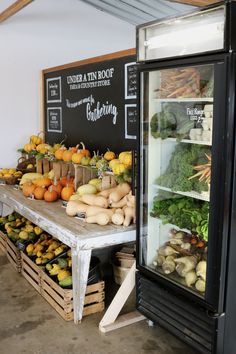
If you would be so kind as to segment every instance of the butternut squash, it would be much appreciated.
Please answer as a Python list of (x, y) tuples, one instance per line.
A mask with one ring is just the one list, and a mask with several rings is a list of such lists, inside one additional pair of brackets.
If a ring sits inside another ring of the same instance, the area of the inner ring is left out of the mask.
[(79, 213), (86, 213), (88, 206), (89, 205), (84, 204), (74, 200), (72, 200), (68, 202), (66, 209), (66, 214), (69, 216), (75, 216)]
[(86, 204), (93, 206), (97, 206), (103, 208), (108, 208), (109, 204), (108, 205), (108, 201), (105, 197), (101, 196), (94, 195), (90, 194), (85, 194), (81, 196), (81, 201)]
[(123, 197), (129, 193), (131, 189), (130, 185), (127, 183), (121, 183), (123, 184), (119, 184), (111, 194), (110, 192), (109, 198), (109, 202), (111, 203), (120, 201)]
[(112, 215), (112, 219), (111, 220), (113, 224), (114, 222), (114, 224), (119, 226), (123, 224), (124, 220), (124, 211), (121, 209), (116, 209), (115, 213)]
[(112, 208), (121, 208), (127, 205), (128, 199), (126, 194), (120, 201), (116, 202), (112, 202), (111, 205)]
[(103, 190), (97, 194), (100, 196), (104, 196), (102, 197), (108, 198), (111, 193), (116, 190), (117, 187), (113, 187), (115, 188), (111, 188)]
[(124, 210), (125, 217), (124, 220), (123, 225), (125, 226), (129, 226), (131, 223), (133, 219), (134, 224), (135, 222), (135, 208), (131, 207), (126, 207)]
[(98, 206), (87, 206), (86, 212), (86, 216), (88, 217), (99, 214), (100, 213), (106, 213), (109, 217), (110, 222), (113, 214), (114, 214), (115, 210), (116, 209), (105, 209)]
[(106, 213), (102, 212), (103, 213), (99, 213), (99, 214), (88, 217), (85, 220), (86, 222), (91, 224), (95, 223), (100, 225), (103, 226), (107, 225), (108, 224), (110, 219), (109, 220), (109, 216)]

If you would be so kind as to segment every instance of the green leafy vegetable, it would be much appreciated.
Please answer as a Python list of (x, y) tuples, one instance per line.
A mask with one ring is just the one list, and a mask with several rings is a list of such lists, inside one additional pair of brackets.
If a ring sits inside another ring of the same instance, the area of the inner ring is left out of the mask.
[(198, 234), (199, 237), (207, 241), (208, 237), (209, 206), (208, 202), (186, 197), (181, 197), (177, 195), (166, 192), (161, 192), (154, 198), (152, 211), (151, 216), (160, 218), (163, 224), (172, 224), (177, 226), (181, 229), (187, 229), (192, 232)]
[(169, 188), (174, 191), (182, 191), (186, 192), (192, 190), (197, 192), (208, 191), (208, 185), (206, 182), (195, 179), (188, 180), (188, 178), (194, 174), (195, 172), (193, 168), (195, 164), (196, 165), (205, 163), (205, 153), (210, 153), (210, 150), (204, 146), (193, 144), (189, 144), (179, 143), (176, 148), (172, 155), (168, 166), (164, 174), (159, 177), (156, 182), (160, 185)]

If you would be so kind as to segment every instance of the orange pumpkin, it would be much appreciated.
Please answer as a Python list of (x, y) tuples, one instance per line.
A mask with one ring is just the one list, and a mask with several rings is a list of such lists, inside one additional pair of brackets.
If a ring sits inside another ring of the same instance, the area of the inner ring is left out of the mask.
[(86, 157), (90, 157), (90, 151), (89, 150), (85, 148), (85, 146), (83, 142), (80, 142), (81, 146), (82, 144), (82, 149), (79, 149), (78, 152), (82, 154), (82, 155)]
[(56, 181), (55, 181), (53, 185), (52, 184), (51, 189), (57, 192), (58, 196), (59, 199), (61, 194), (62, 188), (63, 188), (61, 184)]
[(52, 190), (50, 186), (49, 189), (45, 192), (44, 196), (44, 200), (48, 202), (53, 202), (57, 200), (58, 199), (58, 195), (56, 191)]
[(78, 149), (79, 145), (74, 146), (76, 147), (70, 147), (72, 148), (68, 149), (74, 153), (76, 153)]
[(36, 179), (32, 182), (38, 187), (49, 187), (52, 183), (51, 179), (47, 177), (44, 177)]
[(61, 178), (59, 182), (60, 183), (62, 187), (66, 187), (67, 185), (72, 186), (74, 186), (74, 178), (70, 177), (69, 179), (67, 176), (65, 176)]
[(65, 150), (63, 153), (62, 158), (64, 162), (70, 162), (72, 158), (72, 156), (74, 152), (70, 150)]
[(62, 160), (63, 158), (63, 154), (66, 150), (66, 148), (64, 147), (63, 147), (59, 148), (59, 149), (55, 151), (55, 158), (58, 160)]
[(73, 187), (68, 185), (69, 186), (64, 187), (61, 192), (61, 199), (67, 201), (69, 200), (71, 196), (74, 192), (74, 188)]
[(29, 197), (32, 196), (34, 191), (36, 187), (32, 182), (25, 182), (23, 185), (22, 192), (23, 190), (23, 194), (25, 197)]
[(43, 200), (44, 199), (44, 195), (46, 191), (45, 187), (44, 187), (38, 186), (40, 187), (36, 187), (33, 193), (35, 198), (35, 199), (39, 200)]

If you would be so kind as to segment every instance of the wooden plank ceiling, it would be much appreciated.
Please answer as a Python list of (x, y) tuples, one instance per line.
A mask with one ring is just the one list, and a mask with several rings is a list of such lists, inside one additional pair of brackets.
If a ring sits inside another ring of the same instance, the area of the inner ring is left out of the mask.
[[(152, 19), (146, 18), (144, 17), (148, 15), (147, 10), (148, 5), (143, 0), (136, 2), (135, 6), (135, 0), (129, 0), (127, 5), (126, 1), (122, 1), (122, 7), (125, 3), (125, 5), (133, 6), (133, 10), (137, 11), (137, 14), (131, 14), (128, 16), (123, 9), (118, 6), (120, 1), (116, 1), (113, 5), (112, 1), (81, 0), (91, 5), (108, 12), (113, 14), (118, 17), (128, 20), (127, 16), (129, 17), (135, 16), (139, 19), (133, 18), (135, 19), (129, 18), (129, 22), (136, 24), (139, 22), (145, 22), (144, 19), (147, 21)], [(158, 18), (153, 11), (161, 12), (164, 6), (166, 6), (170, 13), (173, 11), (171, 4), (177, 3), (179, 4), (197, 6), (204, 6), (212, 4), (218, 2), (215, 0), (173, 0), (169, 1), (157, 0), (149, 1), (150, 5), (148, 6), (152, 7), (152, 14), (157, 18)], [(0, 14), (0, 23), (4, 21), (34, 1), (35, 0), (17, 0), (11, 5), (2, 12)], [(136, 6), (140, 3), (140, 7)], [(123, 14), (119, 13), (123, 11)]]
[(195, 6), (205, 6), (213, 4), (219, 2), (216, 0), (172, 0), (172, 1), (184, 4)]
[(16, 1), (2, 12), (0, 14), (0, 23), (4, 21), (22, 9), (26, 6), (33, 2), (35, 0), (18, 0)]

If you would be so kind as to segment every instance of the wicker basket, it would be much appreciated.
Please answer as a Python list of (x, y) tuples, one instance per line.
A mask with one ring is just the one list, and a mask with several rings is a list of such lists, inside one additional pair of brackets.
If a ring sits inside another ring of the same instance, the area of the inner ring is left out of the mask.
[(0, 177), (0, 183), (10, 185), (14, 185), (18, 183), (19, 179), (20, 178), (16, 176), (12, 176), (10, 177)]
[[(31, 157), (27, 158), (23, 156), (18, 159), (17, 171), (21, 171), (24, 175), (24, 173), (32, 172), (36, 172), (36, 161), (35, 157)], [(30, 164), (32, 164), (34, 167), (30, 169), (27, 169), (27, 166)]]

